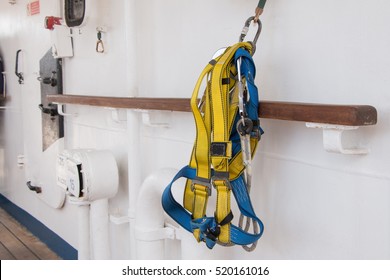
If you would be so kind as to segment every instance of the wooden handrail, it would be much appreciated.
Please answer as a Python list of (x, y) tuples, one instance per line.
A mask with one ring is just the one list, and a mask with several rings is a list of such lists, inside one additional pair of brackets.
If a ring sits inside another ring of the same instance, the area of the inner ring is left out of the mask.
[[(261, 118), (283, 120), (322, 123), (339, 125), (360, 126), (375, 125), (377, 122), (377, 112), (375, 107), (367, 105), (340, 105), (318, 104), (266, 101), (265, 101), (260, 102), (259, 114)], [(110, 97), (94, 96), (72, 95), (47, 95), (47, 101), (52, 103), (85, 105), (118, 108), (173, 111), (186, 112), (191, 111), (189, 98), (154, 98), (132, 97)]]

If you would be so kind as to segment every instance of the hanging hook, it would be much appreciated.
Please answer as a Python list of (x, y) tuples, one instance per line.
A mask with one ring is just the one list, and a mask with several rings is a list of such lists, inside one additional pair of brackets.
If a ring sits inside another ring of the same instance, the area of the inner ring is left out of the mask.
[(100, 53), (104, 53), (104, 46), (103, 42), (101, 38), (102, 38), (102, 31), (97, 28), (98, 33), (97, 34), (97, 40), (98, 38), (96, 45), (96, 52)]
[[(244, 26), (242, 30), (239, 38), (239, 42), (243, 42), (249, 30), (249, 27), (252, 20), (253, 22), (255, 18), (254, 16), (250, 16), (246, 21)], [(253, 51), (252, 56), (255, 52), (256, 48), (256, 44), (262, 29), (262, 24), (260, 20), (257, 20), (257, 22), (254, 22), (258, 24), (258, 28), (254, 38), (252, 42), (251, 40), (250, 42), (253, 46)]]
[(42, 192), (42, 188), (38, 186), (33, 186), (31, 183), (31, 181), (29, 181), (26, 183), (27, 187), (32, 191), (35, 191), (36, 193), (40, 193)]

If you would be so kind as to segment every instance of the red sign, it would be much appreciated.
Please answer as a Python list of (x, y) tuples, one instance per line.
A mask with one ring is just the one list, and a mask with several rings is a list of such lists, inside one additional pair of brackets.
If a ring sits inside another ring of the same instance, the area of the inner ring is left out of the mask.
[(37, 1), (33, 1), (27, 4), (27, 7), (28, 15), (35, 15), (40, 13), (40, 1), (38, 0)]

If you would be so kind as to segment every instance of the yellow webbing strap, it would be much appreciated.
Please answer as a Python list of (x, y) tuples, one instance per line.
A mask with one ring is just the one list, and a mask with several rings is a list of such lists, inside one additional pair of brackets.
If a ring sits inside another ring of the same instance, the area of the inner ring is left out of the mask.
[[(210, 72), (213, 66), (209, 63), (202, 72), (196, 84), (191, 100), (191, 106), (195, 121), (196, 127), (196, 138), (189, 166), (197, 169), (197, 177), (209, 182), (211, 178), (210, 161), (210, 148), (209, 141), (211, 128), (210, 117), (210, 107), (208, 102), (205, 103), (203, 110), (203, 116), (198, 107), (198, 92), (206, 75)], [(184, 207), (192, 213), (192, 218), (195, 219), (201, 218), (205, 216), (208, 198), (210, 190), (208, 189), (211, 185), (205, 186), (195, 182), (187, 181), (184, 197)], [(201, 241), (199, 229), (195, 229), (193, 233), (197, 241)], [(205, 101), (209, 99), (209, 91), (206, 89), (204, 96)]]
[[(227, 49), (214, 67), (211, 79), (211, 103), (213, 132), (212, 137), (212, 144), (221, 145), (225, 144), (225, 150), (223, 156), (222, 154), (216, 155), (211, 157), (212, 165), (216, 174), (229, 174), (229, 160), (232, 154), (232, 144), (229, 140), (230, 136), (230, 130), (229, 117), (230, 107), (229, 84), (222, 84), (222, 80), (226, 79), (230, 77), (230, 72), (235, 65), (232, 62), (235, 52), (238, 46)], [(230, 184), (228, 181), (228, 175), (224, 178), (219, 178), (219, 175), (212, 181), (217, 191), (217, 202), (215, 216), (218, 224), (229, 214), (231, 209), (230, 202)], [(221, 243), (230, 243), (230, 223), (221, 226), (218, 238)]]
[[(213, 184), (217, 191), (217, 202), (215, 216), (218, 223), (219, 223), (228, 216), (231, 210), (230, 201), (230, 186), (228, 178), (236, 178), (244, 169), (241, 154), (237, 155), (232, 160), (232, 145), (229, 139), (231, 131), (237, 112), (238, 95), (236, 88), (231, 96), (230, 92), (235, 84), (235, 80), (230, 78), (231, 73), (235, 74), (234, 55), (238, 48), (244, 48), (251, 52), (252, 48), (251, 44), (240, 42), (229, 48), (220, 56), (206, 66), (199, 77), (194, 89), (191, 101), (191, 107), (195, 121), (196, 129), (196, 137), (189, 166), (196, 169), (196, 173), (198, 180), (187, 181), (184, 195), (183, 204), (186, 209), (191, 213), (193, 219), (203, 218), (206, 214), (208, 197), (211, 190), (211, 184)], [(221, 230), (218, 239), (221, 243), (230, 244), (230, 222), (221, 226)], [(204, 91), (202, 100), (203, 104), (202, 108), (198, 108), (198, 94), (206, 77), (206, 87)], [(200, 233), (198, 228), (194, 233), (195, 238), (200, 242)], [(216, 175), (212, 181), (211, 174), (211, 170), (212, 166)], [(229, 81), (229, 78), (231, 83), (223, 83), (222, 80)], [(212, 156), (210, 150), (215, 150)]]

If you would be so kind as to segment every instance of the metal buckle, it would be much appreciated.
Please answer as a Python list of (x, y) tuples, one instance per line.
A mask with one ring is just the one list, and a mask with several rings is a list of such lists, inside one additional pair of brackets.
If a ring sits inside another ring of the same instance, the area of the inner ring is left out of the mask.
[(232, 155), (232, 145), (230, 141), (228, 142), (212, 142), (210, 145), (210, 156), (213, 157), (221, 157), (225, 158), (230, 159)]
[(256, 120), (258, 121), (252, 120), (253, 126), (252, 132), (251, 134), (251, 138), (254, 138), (258, 140), (259, 142), (261, 139), (261, 134), (260, 119)]
[(211, 185), (216, 189), (215, 181), (223, 181), (228, 189), (231, 190), (232, 188), (229, 179), (229, 173), (227, 172), (218, 172), (218, 174), (215, 174), (211, 179)]
[(191, 191), (194, 192), (195, 190), (195, 184), (203, 186), (207, 188), (208, 197), (209, 196), (211, 196), (211, 190), (212, 190), (211, 186), (211, 182), (206, 179), (197, 177), (193, 179), (192, 178), (191, 187)]

